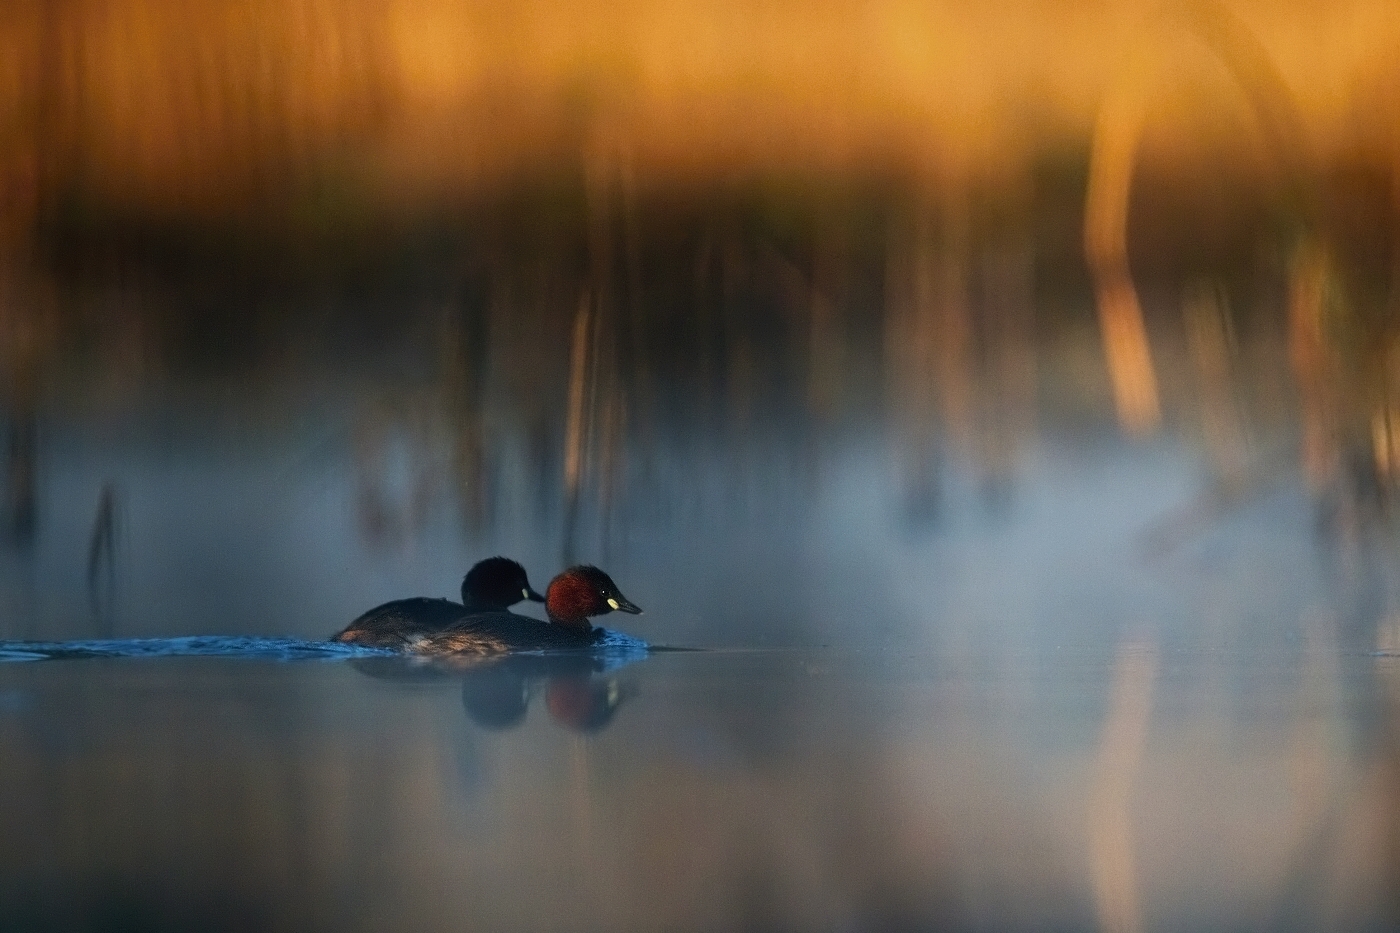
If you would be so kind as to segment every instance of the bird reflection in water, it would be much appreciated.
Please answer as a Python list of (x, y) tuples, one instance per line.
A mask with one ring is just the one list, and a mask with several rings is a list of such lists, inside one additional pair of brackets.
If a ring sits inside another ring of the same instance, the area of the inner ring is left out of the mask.
[(498, 657), (380, 657), (355, 659), (352, 664), (358, 671), (378, 679), (417, 684), (460, 680), (462, 703), (467, 716), (479, 728), (500, 733), (520, 727), (533, 700), (542, 693), (546, 710), (553, 723), (574, 732), (591, 733), (606, 729), (623, 703), (637, 696), (636, 686), (617, 677), (617, 670), (643, 659), (646, 653), (609, 654), (509, 655)]

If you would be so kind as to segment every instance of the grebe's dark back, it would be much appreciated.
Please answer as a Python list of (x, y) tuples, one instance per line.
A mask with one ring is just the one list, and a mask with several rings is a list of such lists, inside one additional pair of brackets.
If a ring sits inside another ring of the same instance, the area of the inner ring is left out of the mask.
[(391, 601), (366, 612), (333, 637), (335, 641), (387, 648), (406, 648), (428, 634), (448, 628), (469, 614), (494, 613), (542, 627), (543, 623), (507, 611), (509, 607), (524, 600), (544, 602), (543, 598), (530, 586), (525, 569), (517, 561), (497, 556), (478, 562), (465, 575), (462, 585), (462, 604), (445, 599), (420, 597)]

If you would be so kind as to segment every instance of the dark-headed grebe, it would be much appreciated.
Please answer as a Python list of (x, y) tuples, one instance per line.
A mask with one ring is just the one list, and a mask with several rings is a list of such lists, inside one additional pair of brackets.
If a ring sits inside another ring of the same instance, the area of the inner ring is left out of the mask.
[(643, 611), (624, 597), (607, 574), (593, 566), (582, 565), (569, 568), (554, 578), (547, 589), (545, 605), (550, 621), (547, 625), (507, 612), (487, 612), (465, 616), (445, 628), (409, 640), (403, 647), (415, 653), (450, 655), (493, 654), (516, 650), (573, 649), (589, 647), (605, 635), (605, 630), (591, 625), (588, 618), (616, 611), (639, 614)]
[(545, 599), (530, 586), (526, 572), (522, 565), (511, 559), (498, 556), (480, 561), (471, 568), (463, 579), (461, 590), (462, 603), (468, 612), (505, 611), (511, 606), (525, 600), (544, 603)]
[(424, 635), (447, 628), (471, 613), (500, 613), (543, 628), (543, 623), (507, 612), (509, 607), (523, 600), (543, 602), (544, 598), (531, 588), (524, 568), (514, 560), (497, 556), (480, 561), (469, 570), (462, 583), (462, 604), (448, 600), (422, 597), (391, 601), (364, 613), (334, 637), (334, 641), (389, 648), (401, 648)]

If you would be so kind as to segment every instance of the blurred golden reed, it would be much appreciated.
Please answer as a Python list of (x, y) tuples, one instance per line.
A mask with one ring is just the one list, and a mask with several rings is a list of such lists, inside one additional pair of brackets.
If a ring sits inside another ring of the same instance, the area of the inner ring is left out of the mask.
[[(1400, 56), (1400, 3), (1352, 0), (1322, 8), (1295, 2), (1188, 0), (1106, 6), (1027, 0), (991, 6), (962, 2), (464, 4), (435, 0), (26, 1), (0, 9), (0, 275), (30, 266), (66, 273), (119, 310), (84, 318), (34, 282), (0, 285), (0, 362), (23, 411), (41, 370), (96, 321), (131, 374), (153, 357), (121, 292), (141, 277), (129, 267), (232, 270), (209, 281), (220, 296), (271, 266), (288, 280), (398, 261), (458, 292), (464, 378), (450, 387), (458, 410), (479, 411), (489, 344), (528, 320), (527, 354), (558, 380), (519, 395), (565, 399), (559, 460), (570, 516), (591, 496), (612, 502), (628, 444), (649, 435), (661, 381), (703, 400), (744, 431), (765, 392), (782, 402), (789, 382), (818, 421), (852, 409), (878, 369), (913, 512), (932, 510), (945, 449), (971, 451), (993, 487), (1008, 481), (1040, 409), (1100, 395), (1124, 432), (1148, 435), (1175, 412), (1198, 425), (1221, 487), (1234, 496), (1260, 475), (1253, 426), (1296, 402), (1303, 469), (1317, 491), (1352, 473), (1361, 486), (1394, 480), (1400, 401)], [(467, 420), (456, 456), (468, 473), (482, 472), (490, 446), (480, 419)], [(1063, 353), (1094, 309), (1102, 365)], [(249, 304), (228, 313), (226, 327), (250, 342)], [(1297, 398), (1249, 397), (1243, 386), (1284, 384)]]
[[(0, 10), (0, 118), (6, 128), (0, 153), (11, 189), (37, 174), (41, 185), (71, 186), (149, 211), (225, 209), (318, 173), (371, 199), (401, 206), (475, 188), (559, 162), (580, 162), (599, 147), (624, 152), (642, 180), (684, 184), (746, 171), (893, 172), (939, 180), (959, 171), (994, 177), (1049, 149), (1080, 146), (1091, 133), (1105, 95), (1121, 83), (1145, 32), (1161, 34), (1162, 6), (1144, 3), (1108, 5), (1020, 0), (1005, 4), (878, 2), (736, 2), (452, 3), (445, 0), (105, 0), (17, 0)], [(1323, 7), (1287, 0), (1230, 5), (1293, 95), (1310, 143), (1323, 155), (1367, 147), (1392, 152), (1400, 102), (1400, 7), (1388, 0), (1352, 0)], [(1179, 156), (1210, 135), (1237, 136), (1242, 93), (1199, 34), (1179, 29), (1166, 40), (1166, 81), (1157, 91), (1154, 145)]]

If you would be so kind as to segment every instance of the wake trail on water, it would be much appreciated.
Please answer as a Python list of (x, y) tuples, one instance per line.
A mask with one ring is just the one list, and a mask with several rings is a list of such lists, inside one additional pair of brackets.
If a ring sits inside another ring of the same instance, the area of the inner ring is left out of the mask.
[(325, 641), (249, 636), (187, 636), (182, 637), (66, 641), (56, 642), (20, 641), (0, 642), (0, 661), (33, 661), (96, 658), (218, 657), (231, 657), (270, 660), (335, 660), (381, 656), (394, 653), (385, 649)]
[[(187, 636), (179, 637), (63, 641), (59, 642), (22, 641), (0, 641), (0, 663), (105, 658), (217, 657), (288, 661), (336, 661), (360, 658), (404, 656), (402, 652), (390, 649), (328, 641), (313, 641), (290, 638), (246, 636)], [(609, 630), (602, 639), (583, 653), (602, 655), (622, 654), (631, 657), (647, 654), (649, 647), (645, 641)]]

